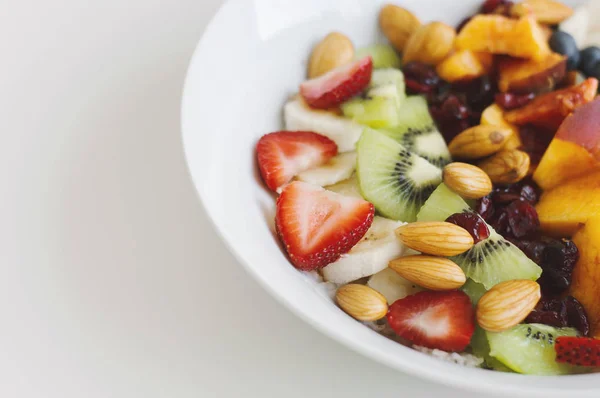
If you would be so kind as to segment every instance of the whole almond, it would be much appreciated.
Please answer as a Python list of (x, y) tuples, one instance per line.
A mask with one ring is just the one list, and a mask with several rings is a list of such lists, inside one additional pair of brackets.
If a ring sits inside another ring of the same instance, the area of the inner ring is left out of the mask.
[(530, 280), (513, 280), (501, 283), (495, 286), (483, 295), (477, 304), (476, 313), (477, 322), (483, 329), (493, 332), (499, 332), (507, 330), (522, 322), (530, 313), (534, 309), (541, 297), (540, 287), (538, 283)]
[(339, 288), (336, 293), (336, 301), (340, 307), (347, 313), (354, 318), (361, 321), (375, 321), (381, 319), (386, 316), (388, 309), (387, 301), (385, 297), (378, 292), (368, 286), (356, 284), (349, 284)]
[(487, 125), (478, 125), (464, 131), (455, 137), (448, 146), (451, 155), (457, 158), (468, 159), (478, 159), (489, 156), (503, 149), (508, 140), (515, 133), (510, 129), (497, 126)]
[(389, 267), (406, 279), (424, 288), (437, 291), (455, 290), (463, 286), (466, 281), (466, 276), (459, 266), (447, 258), (423, 255), (414, 255), (399, 258), (390, 262)]
[(487, 173), (493, 183), (500, 184), (511, 184), (521, 181), (528, 173), (530, 165), (530, 158), (528, 154), (522, 151), (516, 150), (504, 150), (479, 163), (478, 166)]
[(338, 67), (346, 64), (353, 60), (354, 56), (354, 47), (350, 39), (344, 34), (338, 32), (334, 32), (329, 34), (319, 43), (314, 48), (309, 61), (308, 73), (308, 77), (312, 79), (322, 75)]
[(389, 4), (381, 9), (379, 16), (379, 24), (384, 34), (396, 50), (402, 52), (409, 38), (421, 25), (420, 20), (413, 14), (409, 11), (401, 7)]
[(453, 47), (456, 36), (456, 32), (454, 28), (441, 22), (432, 22), (418, 28), (410, 37), (405, 47), (403, 55), (403, 62), (407, 63), (412, 61), (416, 61), (431, 65), (437, 65), (449, 55)]
[(522, 2), (512, 5), (510, 9), (510, 14), (515, 17), (520, 17), (532, 14), (536, 20), (540, 23), (551, 25), (557, 25), (570, 17), (575, 12), (572, 8), (560, 2), (551, 0), (526, 0)]
[(474, 244), (473, 237), (463, 228), (454, 224), (445, 222), (413, 222), (415, 223), (406, 224), (396, 229), (396, 234), (404, 245), (412, 249), (425, 254), (450, 257), (461, 254), (472, 248)]
[(489, 176), (481, 169), (475, 166), (465, 163), (455, 162), (447, 165), (443, 171), (443, 182), (447, 187), (464, 198), (469, 199), (479, 199), (491, 193), (493, 186)]

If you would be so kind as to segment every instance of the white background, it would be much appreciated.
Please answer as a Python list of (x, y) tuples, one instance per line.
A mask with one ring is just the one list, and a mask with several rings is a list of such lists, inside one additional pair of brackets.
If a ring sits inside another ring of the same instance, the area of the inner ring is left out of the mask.
[(221, 0), (0, 0), (0, 261), (0, 396), (5, 397), (303, 397), (478, 397), (402, 375), (351, 351), (310, 328), (268, 296), (238, 265), (213, 232), (188, 177), (180, 142), (179, 110), (182, 85), (188, 61), (205, 26)]

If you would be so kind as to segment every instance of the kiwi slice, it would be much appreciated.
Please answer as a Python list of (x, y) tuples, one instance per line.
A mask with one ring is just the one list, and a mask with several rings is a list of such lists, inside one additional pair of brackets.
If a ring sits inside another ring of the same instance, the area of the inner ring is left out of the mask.
[(440, 168), (444, 166), (452, 161), (448, 148), (444, 139), (437, 127), (430, 114), (426, 100), (420, 96), (412, 96), (406, 98), (401, 104), (400, 108), (398, 125), (391, 128), (385, 129), (385, 133), (399, 142), (409, 150), (414, 152)]
[(355, 59), (361, 59), (367, 56), (371, 56), (373, 61), (373, 66), (375, 69), (388, 68), (401, 68), (401, 58), (392, 46), (383, 44), (377, 44), (371, 46), (362, 48), (357, 50), (355, 55)]
[(581, 373), (581, 369), (570, 365), (557, 363), (554, 346), (556, 338), (562, 336), (578, 336), (577, 330), (572, 328), (556, 328), (539, 324), (520, 324), (506, 331), (497, 333), (485, 332), (490, 349), (489, 355), (517, 373), (532, 375), (555, 375)]
[(466, 283), (462, 286), (461, 290), (467, 294), (472, 301), (473, 305), (477, 305), (477, 304), (480, 299), (487, 291), (483, 285), (472, 280), (473, 279), (468, 279)]
[[(542, 269), (525, 255), (522, 251), (499, 235), (489, 224), (490, 234), (489, 238), (478, 243), (471, 249), (461, 255), (450, 258), (462, 268), (466, 276), (474, 281), (483, 285), (487, 291), (496, 284), (509, 280), (520, 279), (536, 280), (541, 276)], [(459, 196), (442, 183), (431, 195), (421, 209), (417, 217), (417, 221), (445, 221), (450, 215), (466, 211), (471, 211), (468, 204)]]
[(399, 115), (400, 103), (405, 98), (404, 78), (401, 71), (392, 69), (382, 69), (373, 72), (371, 82), (368, 90), (363, 97), (356, 97), (342, 104), (341, 109), (345, 116), (350, 118), (359, 123), (375, 128), (389, 128), (397, 125), (399, 121)]
[(474, 355), (484, 359), (485, 365), (488, 368), (499, 371), (508, 372), (513, 372), (513, 371), (497, 359), (490, 355), (490, 346), (487, 337), (486, 331), (481, 328), (477, 326), (471, 340), (470, 344), (471, 350)]
[(441, 182), (441, 170), (417, 155), (409, 151), (400, 144), (389, 137), (377, 131), (367, 128), (363, 133), (357, 145), (357, 175), (361, 191), (364, 198), (372, 203), (380, 214), (385, 217), (406, 222), (412, 222), (416, 220), (417, 214), (422, 205)]

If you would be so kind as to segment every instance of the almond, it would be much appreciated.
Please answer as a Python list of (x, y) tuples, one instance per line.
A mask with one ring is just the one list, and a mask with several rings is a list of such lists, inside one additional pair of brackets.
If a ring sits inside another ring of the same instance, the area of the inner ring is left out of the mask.
[(464, 163), (455, 162), (446, 166), (443, 171), (443, 181), (446, 186), (462, 197), (468, 199), (479, 199), (491, 193), (493, 186), (489, 176), (481, 169), (472, 165)]
[(522, 151), (516, 150), (504, 150), (479, 163), (478, 166), (487, 173), (493, 183), (500, 184), (511, 184), (521, 181), (528, 173), (530, 165), (530, 158), (528, 154)]
[(530, 280), (514, 280), (504, 282), (497, 285), (483, 295), (477, 304), (476, 313), (477, 322), (484, 329), (491, 332), (500, 332), (511, 328), (522, 322), (530, 313), (534, 309), (541, 297), (540, 287), (538, 283)]
[(536, 20), (540, 23), (551, 25), (557, 25), (573, 15), (574, 11), (571, 7), (553, 0), (526, 0), (524, 1), (513, 5), (510, 10), (510, 14), (515, 17), (520, 17), (532, 14)]
[(403, 62), (407, 63), (412, 61), (416, 61), (431, 65), (436, 65), (442, 62), (450, 53), (453, 47), (456, 36), (456, 32), (454, 28), (441, 22), (432, 22), (418, 28), (410, 37), (405, 47), (403, 57)]
[(338, 32), (334, 32), (329, 34), (319, 43), (314, 48), (309, 61), (308, 72), (308, 77), (311, 79), (322, 75), (338, 67), (348, 63), (354, 59), (354, 47), (350, 39), (344, 34)]
[(414, 255), (399, 258), (390, 262), (388, 266), (406, 279), (424, 288), (437, 291), (455, 290), (463, 286), (466, 281), (466, 276), (459, 266), (447, 258), (423, 255)]
[(381, 319), (386, 316), (388, 309), (387, 301), (383, 295), (368, 286), (356, 284), (349, 284), (339, 288), (336, 293), (336, 301), (340, 307), (347, 313), (354, 318), (361, 321), (375, 321)]
[(413, 14), (409, 11), (401, 7), (389, 4), (381, 9), (379, 17), (379, 24), (384, 34), (393, 46), (400, 52), (404, 51), (405, 46), (409, 38), (421, 25), (420, 20)]
[(474, 241), (469, 232), (457, 225), (445, 222), (414, 222), (400, 227), (396, 230), (396, 234), (405, 246), (422, 253), (439, 256), (455, 256), (463, 253), (473, 247)]
[(489, 156), (503, 149), (508, 140), (514, 133), (511, 129), (507, 128), (489, 125), (478, 125), (464, 131), (455, 137), (448, 146), (450, 152), (453, 157), (465, 159), (478, 159)]

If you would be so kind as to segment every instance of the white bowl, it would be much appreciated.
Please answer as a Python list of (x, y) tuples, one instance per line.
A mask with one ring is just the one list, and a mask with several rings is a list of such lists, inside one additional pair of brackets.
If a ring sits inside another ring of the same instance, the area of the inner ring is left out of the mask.
[[(383, 0), (256, 0), (252, 1), (230, 0), (222, 7), (208, 27), (199, 44), (189, 68), (182, 108), (182, 125), (185, 151), (192, 177), (203, 203), (217, 230), (238, 259), (263, 286), (290, 309), (316, 328), (353, 349), (401, 371), (450, 385), (487, 392), (527, 396), (600, 395), (600, 375), (549, 377), (536, 377), (466, 368), (438, 360), (388, 340), (352, 319), (340, 310), (309, 281), (293, 268), (282, 251), (274, 232), (274, 196), (264, 189), (256, 169), (254, 146), (261, 135), (282, 129), (281, 109), (287, 98), (298, 90), (298, 85), (305, 77), (306, 63), (311, 48), (319, 38), (334, 30), (347, 33), (358, 47), (383, 40), (377, 26), (377, 14)], [(481, 0), (397, 0), (405, 7), (411, 10), (423, 20), (441, 20), (455, 25), (477, 8)]]

